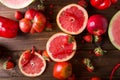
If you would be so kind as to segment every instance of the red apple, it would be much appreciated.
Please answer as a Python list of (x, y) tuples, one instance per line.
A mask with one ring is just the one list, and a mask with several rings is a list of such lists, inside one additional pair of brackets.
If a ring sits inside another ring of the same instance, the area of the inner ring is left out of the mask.
[(67, 62), (58, 62), (54, 64), (53, 71), (53, 76), (56, 78), (61, 80), (62, 79), (66, 79), (72, 75), (72, 67), (71, 63)]
[(107, 30), (108, 25), (108, 21), (107, 21), (106, 17), (103, 17), (105, 16), (98, 14), (97, 14), (90, 16), (90, 18), (88, 20), (87, 29), (89, 33), (100, 36), (100, 35), (104, 34)]

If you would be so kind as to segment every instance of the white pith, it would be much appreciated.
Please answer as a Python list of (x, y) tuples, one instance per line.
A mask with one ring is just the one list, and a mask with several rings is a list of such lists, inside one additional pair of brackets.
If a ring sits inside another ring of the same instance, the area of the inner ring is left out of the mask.
[(22, 70), (22, 66), (21, 63), (20, 63), (23, 57), (24, 52), (21, 56), (20, 56), (18, 64), (18, 66), (21, 72), (26, 76), (31, 77), (35, 77), (39, 76), (45, 71), (46, 65), (46, 61), (44, 59), (39, 53), (35, 52), (34, 54), (36, 55), (41, 59), (42, 59), (44, 66), (42, 68), (40, 73), (38, 74), (39, 73), (34, 74), (30, 74), (26, 73)]
[[(58, 13), (56, 19), (56, 23), (57, 21), (58, 26), (63, 32), (73, 35), (77, 35), (81, 33), (82, 31), (83, 33), (83, 31), (86, 27), (88, 20), (88, 14), (86, 10), (82, 7), (80, 5), (74, 4), (70, 4), (66, 6), (61, 9)], [(62, 12), (67, 9), (73, 6), (74, 6), (75, 6), (79, 9), (83, 11), (85, 18), (83, 25), (77, 32), (72, 32), (68, 31), (62, 27), (59, 21), (59, 17)]]
[(61, 62), (70, 60), (74, 55), (75, 54), (77, 45), (76, 46), (76, 41), (73, 42), (73, 46), (74, 44), (73, 49), (74, 50), (69, 57), (68, 55), (67, 58), (61, 59), (56, 59), (50, 54), (53, 54), (49, 51), (50, 43), (54, 38), (60, 35), (69, 35), (65, 33), (60, 32), (62, 33), (58, 32), (60, 33), (57, 33), (51, 36), (47, 42), (46, 47), (47, 52), (51, 59), (56, 62)]

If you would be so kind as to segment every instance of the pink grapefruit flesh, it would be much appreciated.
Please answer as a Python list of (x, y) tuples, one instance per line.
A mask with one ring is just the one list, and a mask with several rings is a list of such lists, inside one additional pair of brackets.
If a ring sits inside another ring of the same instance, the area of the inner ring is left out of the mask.
[(63, 31), (69, 34), (76, 35), (82, 32), (83, 32), (83, 31), (86, 27), (88, 19), (88, 14), (86, 10), (82, 7), (80, 5), (74, 4), (70, 4), (64, 7), (58, 12), (56, 20), (59, 28)]
[(109, 37), (111, 42), (116, 48), (120, 50), (120, 11), (118, 11), (113, 17), (110, 22), (108, 32)]
[(24, 61), (23, 57), (24, 53), (22, 54), (19, 60), (19, 66), (20, 70), (25, 76), (34, 77), (41, 75), (44, 71), (46, 67), (46, 63), (44, 59), (43, 58), (39, 53), (35, 52), (34, 55), (29, 62), (30, 63), (28, 63), (24, 66), (22, 66), (22, 64)]
[(74, 38), (72, 42), (69, 42), (69, 39), (73, 37), (72, 36), (65, 33), (58, 33), (54, 34), (53, 36), (51, 36), (46, 45), (47, 50), (46, 48), (48, 54), (53, 61), (58, 62), (66, 61), (71, 59), (74, 55), (76, 51), (76, 40), (75, 42)]

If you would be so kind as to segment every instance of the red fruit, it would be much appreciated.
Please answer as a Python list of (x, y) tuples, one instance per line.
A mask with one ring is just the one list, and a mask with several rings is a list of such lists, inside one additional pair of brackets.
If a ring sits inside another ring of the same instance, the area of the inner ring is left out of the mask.
[(22, 66), (25, 66), (30, 60), (32, 56), (32, 55), (30, 50), (26, 50), (24, 53), (23, 57)]
[(93, 41), (93, 37), (92, 34), (85, 34), (87, 35), (83, 36), (83, 38), (86, 42), (91, 43)]
[(35, 52), (34, 47), (33, 47), (31, 51), (29, 50), (26, 51), (22, 53), (20, 57), (18, 62), (18, 66), (20, 70), (25, 76), (32, 77), (40, 76), (45, 70), (46, 66), (46, 62), (42, 56), (37, 52)]
[(30, 19), (28, 20), (32, 20), (33, 19), (35, 15), (38, 11), (37, 11), (34, 9), (28, 9), (25, 13), (25, 18)]
[(44, 28), (46, 23), (46, 19), (45, 15), (40, 12), (36, 11), (38, 10), (32, 9), (28, 9), (30, 10), (27, 10), (25, 14), (25, 18), (19, 21), (21, 22), (19, 22), (20, 26), (19, 24), (21, 31), (22, 31), (26, 33), (31, 32), (29, 33), (33, 33), (38, 32), (38, 33), (43, 31)]
[(58, 12), (56, 20), (57, 22), (58, 27), (64, 32), (72, 35), (77, 35), (84, 31), (86, 27), (88, 19), (88, 14), (86, 10), (81, 6), (77, 4), (70, 4), (64, 7)]
[(32, 26), (32, 22), (28, 19), (24, 18), (20, 20), (19, 23), (20, 28), (22, 32), (26, 33), (30, 32)]
[(47, 21), (45, 30), (48, 31), (52, 31), (52, 24), (48, 21)]
[(50, 62), (51, 61), (49, 56), (46, 50), (45, 49), (42, 53), (43, 58), (48, 61)]
[(91, 5), (97, 9), (102, 10), (109, 8), (111, 5), (111, 0), (90, 0)]
[(22, 13), (23, 12), (17, 11), (15, 13), (15, 18), (18, 20), (22, 19), (24, 17)]
[(89, 80), (101, 80), (101, 78), (99, 77), (93, 77)]
[(58, 62), (54, 64), (53, 71), (53, 76), (58, 79), (66, 79), (72, 75), (72, 67), (71, 63), (67, 62)]
[(46, 49), (48, 54), (53, 61), (58, 62), (68, 61), (69, 60), (75, 55), (76, 49), (77, 45), (76, 47), (76, 42), (73, 36), (69, 35), (65, 33), (57, 33), (53, 35), (52, 35), (48, 41), (47, 40)]
[(85, 8), (88, 6), (88, 2), (87, 4), (86, 0), (79, 0), (78, 3), (79, 5)]
[(114, 4), (118, 2), (118, 0), (111, 0), (111, 3)]
[(89, 21), (88, 19), (87, 29), (89, 33), (100, 36), (101, 35), (105, 33), (107, 31), (108, 23), (107, 19), (102, 15), (98, 14), (90, 16)]
[(15, 67), (15, 65), (12, 61), (8, 60), (4, 62), (3, 67), (5, 69), (11, 69)]
[(19, 26), (18, 22), (15, 21), (4, 17), (0, 16), (0, 36), (3, 37), (8, 38), (12, 38), (16, 37), (18, 32)]
[(89, 72), (93, 72), (94, 68), (94, 66), (92, 64), (90, 59), (88, 58), (84, 58), (83, 61), (83, 63), (86, 67)]

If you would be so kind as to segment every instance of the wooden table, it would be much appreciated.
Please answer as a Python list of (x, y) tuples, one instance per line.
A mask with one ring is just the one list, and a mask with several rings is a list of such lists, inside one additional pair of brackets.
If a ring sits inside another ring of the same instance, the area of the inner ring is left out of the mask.
[[(45, 50), (46, 43), (50, 36), (51, 36), (56, 33), (62, 31), (57, 27), (56, 20), (56, 15), (59, 10), (64, 6), (71, 3), (76, 3), (80, 0), (47, 0), (45, 1), (46, 9), (45, 14), (50, 17), (50, 20), (53, 26), (53, 30), (52, 32), (48, 32), (44, 31), (41, 33), (37, 33), (33, 35), (29, 34), (26, 34), (19, 31), (18, 35), (16, 38), (10, 39), (0, 37), (0, 42), (2, 53), (11, 55), (16, 63), (16, 67), (14, 69), (10, 70), (0, 70), (0, 80), (58, 80), (54, 78), (53, 79), (52, 72), (54, 62), (47, 63), (47, 67), (45, 71), (41, 76), (34, 78), (24, 77), (26, 76), (22, 75), (18, 68), (17, 61), (18, 63), (18, 59), (22, 52), (27, 49), (31, 49), (33, 45), (38, 49), (43, 50)], [(98, 76), (102, 78), (102, 80), (109, 80), (109, 76), (113, 68), (116, 64), (120, 63), (120, 51), (115, 48), (111, 43), (109, 40), (107, 32), (103, 37), (103, 41), (97, 44), (89, 43), (83, 43), (81, 42), (82, 36), (84, 33), (78, 34), (80, 35), (75, 36), (75, 38), (77, 42), (77, 50), (76, 55), (69, 61), (72, 63), (73, 67), (73, 72), (75, 75), (77, 79), (75, 80), (87, 80), (91, 77), (94, 76)], [(120, 0), (118, 0), (118, 3), (114, 5), (112, 5), (109, 9), (101, 11), (94, 8), (90, 6), (90, 4), (89, 3), (87, 8), (86, 8), (89, 14), (89, 16), (95, 14), (101, 14), (107, 17), (108, 20), (110, 20), (115, 13), (120, 9)], [(0, 5), (0, 16), (2, 16), (13, 19), (15, 20), (14, 15), (14, 14), (16, 10), (8, 8), (1, 4)], [(88, 72), (85, 67), (86, 66), (82, 64), (82, 59), (84, 58), (90, 58), (95, 68), (96, 69), (92, 72)], [(107, 53), (100, 57), (97, 57), (93, 54), (88, 53), (98, 45), (100, 45), (102, 49), (106, 50), (107, 52)], [(35, 3), (31, 4), (29, 7), (22, 9), (18, 10), (24, 12), (28, 9), (31, 8), (36, 8), (37, 3), (38, 5), (39, 0), (36, 0)], [(120, 80), (120, 69), (115, 73), (114, 78), (114, 80)], [(49, 7), (52, 3), (53, 7), (52, 9)], [(53, 14), (50, 14), (50, 12), (53, 12)]]

